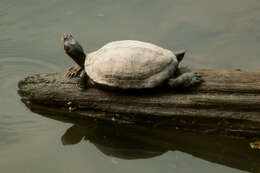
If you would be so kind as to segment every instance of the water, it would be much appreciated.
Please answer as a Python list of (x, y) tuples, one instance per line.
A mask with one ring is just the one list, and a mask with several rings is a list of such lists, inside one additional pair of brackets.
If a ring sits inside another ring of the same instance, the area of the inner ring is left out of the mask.
[[(71, 122), (50, 119), (31, 112), (20, 101), (17, 91), (17, 82), (26, 76), (37, 73), (58, 71), (73, 64), (72, 60), (66, 56), (61, 48), (60, 39), (63, 32), (72, 32), (87, 51), (93, 51), (109, 41), (124, 39), (134, 39), (151, 42), (173, 50), (185, 48), (189, 51), (183, 63), (196, 68), (238, 69), (259, 70), (260, 44), (260, 2), (256, 0), (221, 0), (217, 1), (197, 0), (164, 0), (160, 1), (150, 0), (103, 0), (89, 1), (77, 0), (73, 1), (57, 0), (48, 0), (44, 1), (36, 0), (0, 0), (0, 7), (0, 112), (0, 162), (1, 172), (9, 173), (18, 172), (24, 173), (33, 172), (109, 172), (165, 172), (169, 173), (204, 172), (260, 172), (259, 163), (259, 153), (250, 150), (247, 141), (235, 141), (229, 143), (241, 147), (237, 151), (238, 157), (232, 149), (228, 155), (224, 150), (229, 144), (223, 143), (223, 151), (216, 152), (201, 149), (199, 145), (194, 148), (196, 139), (200, 138), (201, 146), (219, 144), (215, 141), (207, 144), (212, 137), (204, 137), (193, 135), (189, 139), (188, 145), (181, 144), (176, 148), (163, 148), (159, 151), (154, 149), (164, 145), (165, 139), (149, 141), (146, 137), (145, 145), (141, 145), (133, 150), (127, 145), (123, 147), (124, 158), (120, 150), (116, 150), (119, 145), (112, 146), (107, 144), (113, 143), (114, 139), (102, 129), (98, 132), (94, 131), (91, 136), (95, 136), (95, 140), (87, 139), (86, 129), (98, 129), (99, 125), (93, 123), (92, 127)], [(125, 134), (118, 134), (127, 143), (131, 141), (133, 145), (142, 142), (138, 129)], [(234, 155), (235, 160), (225, 158), (225, 156)], [(205, 155), (213, 152), (211, 156), (204, 157), (203, 150)], [(150, 151), (149, 145), (154, 146)], [(108, 125), (107, 129), (114, 128)], [(171, 140), (170, 144), (175, 144)], [(162, 141), (162, 145), (157, 143)]]

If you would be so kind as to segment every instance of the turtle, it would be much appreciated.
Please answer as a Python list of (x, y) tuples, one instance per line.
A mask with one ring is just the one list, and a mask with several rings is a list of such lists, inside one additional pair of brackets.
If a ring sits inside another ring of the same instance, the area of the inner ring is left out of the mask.
[(108, 87), (108, 88), (129, 89), (139, 89), (154, 88), (166, 84), (173, 88), (186, 88), (198, 85), (203, 81), (201, 75), (197, 72), (186, 72), (179, 75), (176, 75), (179, 70), (179, 64), (182, 60), (186, 52), (185, 50), (174, 53), (172, 51), (163, 48), (151, 43), (134, 40), (122, 40), (109, 42), (99, 49), (86, 55), (82, 47), (74, 38), (71, 34), (64, 33), (62, 37), (62, 42), (65, 53), (71, 57), (76, 62), (77, 66), (70, 68), (65, 75), (67, 78), (80, 77), (80, 88), (85, 88), (89, 84), (96, 84)]

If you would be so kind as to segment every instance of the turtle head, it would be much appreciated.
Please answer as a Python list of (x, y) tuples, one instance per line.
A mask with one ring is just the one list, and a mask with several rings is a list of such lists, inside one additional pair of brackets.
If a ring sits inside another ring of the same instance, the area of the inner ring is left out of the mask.
[(62, 37), (63, 42), (64, 41), (68, 41), (73, 40), (75, 41), (71, 33), (64, 33)]
[(64, 50), (66, 54), (70, 56), (79, 66), (84, 67), (84, 64), (86, 56), (82, 47), (73, 37), (72, 34), (68, 33), (70, 34), (65, 33), (62, 37), (62, 45)]
[(180, 63), (184, 57), (184, 56), (186, 52), (186, 50), (183, 50), (179, 51), (174, 53), (174, 54), (176, 57), (178, 62)]

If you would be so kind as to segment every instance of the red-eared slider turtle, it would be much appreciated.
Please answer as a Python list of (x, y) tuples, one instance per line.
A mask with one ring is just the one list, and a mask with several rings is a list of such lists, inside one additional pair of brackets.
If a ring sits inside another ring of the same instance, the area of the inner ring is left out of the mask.
[(80, 44), (75, 40), (71, 34), (64, 34), (62, 39), (65, 52), (78, 64), (78, 67), (71, 68), (66, 75), (68, 77), (72, 77), (80, 75), (83, 83), (87, 83), (86, 79), (91, 79), (92, 83), (103, 85), (111, 88), (130, 89), (136, 89), (153, 88), (165, 83), (172, 87), (185, 88), (202, 82), (199, 72), (190, 72), (184, 73), (178, 76), (175, 75), (178, 70), (178, 66), (180, 62), (184, 57), (185, 51), (180, 52), (175, 54), (171, 51), (160, 47), (150, 43), (132, 40), (115, 41), (108, 43), (96, 51), (90, 53), (86, 56)]

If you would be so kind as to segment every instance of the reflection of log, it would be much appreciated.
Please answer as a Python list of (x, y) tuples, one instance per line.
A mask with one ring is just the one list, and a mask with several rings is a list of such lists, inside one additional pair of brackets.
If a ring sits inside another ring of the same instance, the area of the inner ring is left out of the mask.
[(196, 134), (189, 132), (176, 131), (175, 128), (162, 126), (158, 127), (150, 127), (134, 125), (122, 124), (100, 121), (96, 121), (92, 119), (87, 119), (84, 121), (75, 119), (67, 118), (67, 115), (74, 115), (69, 112), (64, 113), (63, 111), (58, 112), (56, 108), (44, 107), (39, 105), (29, 104), (30, 108), (35, 112), (56, 120), (73, 124), (64, 134), (61, 139), (64, 145), (71, 145), (79, 143), (83, 139), (92, 143), (102, 152), (107, 155), (125, 159), (130, 159), (149, 158), (158, 156), (170, 151), (174, 151), (178, 150), (208, 161), (243, 170), (250, 172), (260, 172), (260, 151), (250, 149), (249, 144), (250, 141), (246, 139), (216, 135), (200, 134)]
[[(66, 107), (67, 102), (70, 101), (78, 108), (73, 114), (74, 117), (84, 117), (89, 116), (97, 118), (121, 122), (136, 123), (159, 123), (170, 122), (174, 125), (185, 129), (208, 132), (215, 132), (229, 134), (260, 134), (260, 72), (231, 71), (219, 70), (196, 70), (201, 73), (205, 81), (201, 86), (184, 91), (174, 91), (169, 88), (159, 88), (151, 90), (139, 91), (110, 91), (102, 89), (90, 88), (85, 91), (81, 91), (77, 88), (78, 78), (70, 79), (63, 78), (64, 72), (36, 75), (26, 78), (19, 83), (19, 91), (23, 100), (45, 105), (59, 107)], [(64, 109), (65, 113), (69, 109)]]

